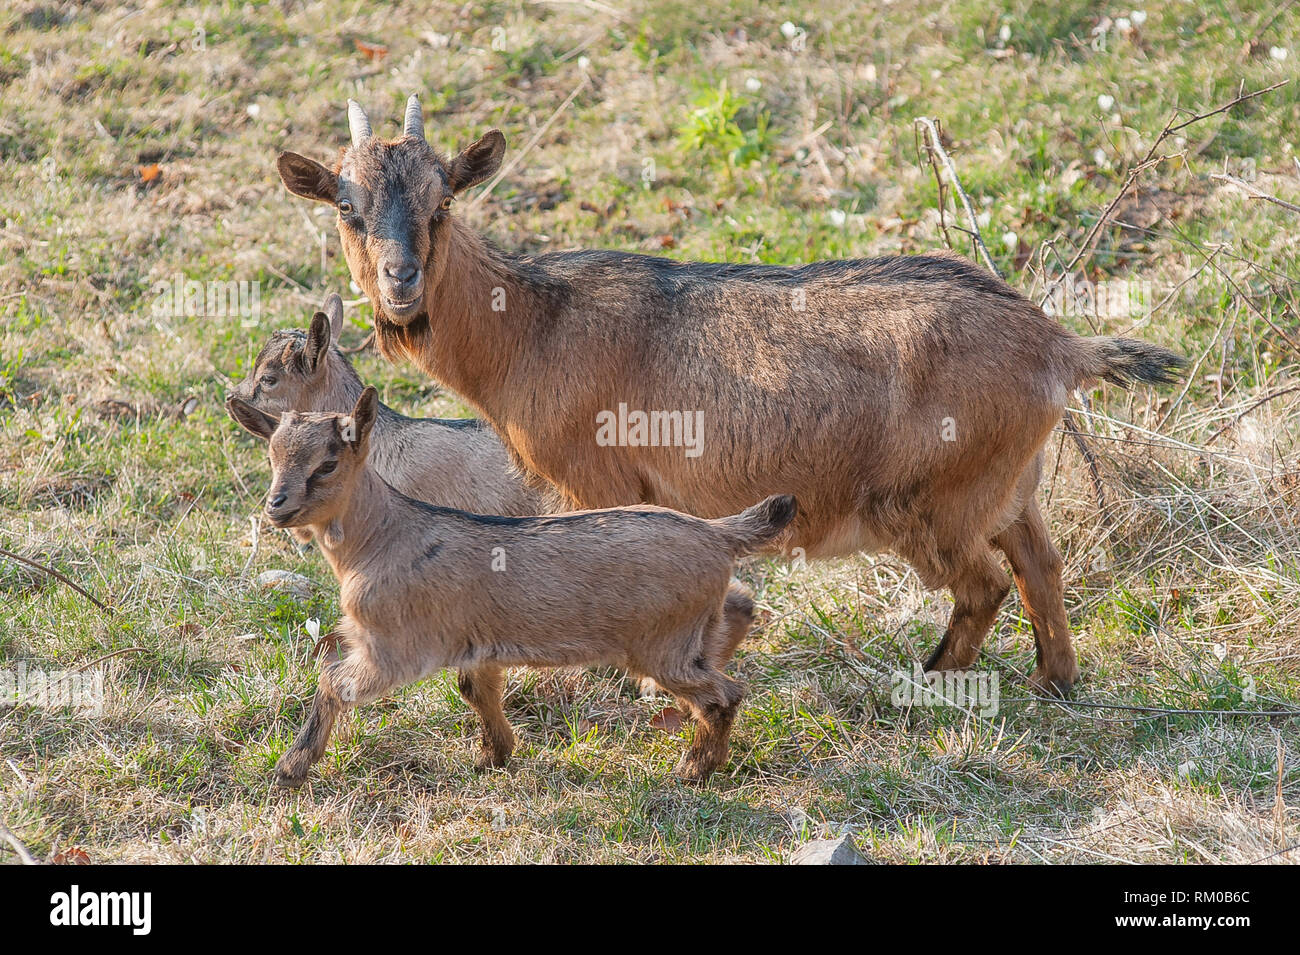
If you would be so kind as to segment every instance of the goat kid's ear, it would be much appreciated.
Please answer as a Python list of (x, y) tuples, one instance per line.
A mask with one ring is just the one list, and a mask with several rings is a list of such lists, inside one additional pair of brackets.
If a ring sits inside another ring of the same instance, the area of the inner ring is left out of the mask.
[(457, 193), (487, 180), (499, 170), (505, 149), (505, 138), (499, 130), (492, 129), (453, 159), (449, 168), (451, 192)]
[(331, 329), (329, 317), (323, 312), (317, 312), (313, 316), (302, 353), (302, 362), (308, 374), (313, 374), (321, 367), (331, 342)]
[(242, 427), (251, 434), (268, 441), (280, 422), (278, 418), (261, 411), (242, 399), (232, 395), (227, 399), (226, 408), (229, 415)]
[(333, 205), (338, 198), (338, 177), (322, 164), (293, 152), (282, 152), (277, 159), (277, 168), (283, 183), (290, 192), (301, 197)]
[(355, 448), (362, 446), (368, 437), (373, 426), (377, 415), (378, 397), (376, 389), (372, 386), (367, 386), (363, 391), (349, 417), (343, 420), (341, 436)]

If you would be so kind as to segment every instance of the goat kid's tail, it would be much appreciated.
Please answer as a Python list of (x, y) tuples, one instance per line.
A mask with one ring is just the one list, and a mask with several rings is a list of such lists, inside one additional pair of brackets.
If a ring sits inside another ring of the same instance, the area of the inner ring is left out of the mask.
[(1104, 380), (1123, 386), (1136, 382), (1151, 384), (1171, 384), (1180, 380), (1182, 369), (1189, 365), (1186, 358), (1170, 350), (1141, 340), (1116, 337), (1093, 337), (1079, 340), (1078, 384), (1093, 381)]
[(775, 540), (797, 515), (798, 509), (796, 497), (788, 495), (774, 495), (736, 515), (715, 519), (711, 522), (735, 540), (736, 556), (747, 555), (763, 549)]

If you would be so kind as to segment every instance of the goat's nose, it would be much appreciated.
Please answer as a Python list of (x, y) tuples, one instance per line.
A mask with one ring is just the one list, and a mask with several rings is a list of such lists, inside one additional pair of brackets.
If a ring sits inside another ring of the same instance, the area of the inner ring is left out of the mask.
[(281, 508), (287, 500), (287, 495), (284, 493), (280, 493), (272, 497), (268, 502), (269, 510), (275, 510)]
[(409, 263), (399, 263), (395, 264), (385, 264), (385, 275), (398, 284), (405, 285), (412, 283), (419, 274), (419, 267)]

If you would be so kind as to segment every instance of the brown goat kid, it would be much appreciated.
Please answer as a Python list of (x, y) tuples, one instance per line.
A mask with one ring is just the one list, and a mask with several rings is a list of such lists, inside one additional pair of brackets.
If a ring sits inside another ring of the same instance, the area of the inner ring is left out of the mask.
[[(1185, 359), (1165, 349), (1129, 338), (1079, 338), (994, 275), (948, 254), (813, 263), (798, 267), (683, 262), (611, 251), (577, 251), (528, 256), (498, 251), (449, 213), (456, 195), (498, 172), (506, 142), (495, 129), (450, 160), (426, 142), (418, 100), (410, 98), (403, 136), (390, 142), (377, 138), (359, 105), (349, 104), (352, 143), (333, 170), (294, 153), (280, 154), (278, 171), (290, 192), (337, 208), (339, 234), (353, 277), (374, 304), (378, 347), (389, 359), (404, 355), (479, 409), (524, 468), (554, 484), (577, 507), (651, 502), (710, 518), (787, 488), (799, 494), (800, 514), (785, 544), (811, 557), (889, 550), (908, 560), (928, 587), (949, 587), (955, 603), (950, 625), (926, 667), (957, 670), (973, 665), (1010, 585), (993, 548), (1005, 553), (1035, 634), (1038, 662), (1031, 682), (1042, 692), (1068, 692), (1078, 673), (1063, 597), (1062, 562), (1035, 503), (1044, 446), (1073, 389), (1096, 381), (1168, 383)], [(706, 431), (696, 455), (620, 427), (612, 444), (598, 426), (617, 410), (694, 414)]]
[(735, 560), (769, 545), (796, 515), (794, 497), (772, 497), (736, 516), (707, 521), (650, 505), (529, 518), (485, 517), (425, 504), (394, 491), (367, 462), (368, 446), (378, 414), (377, 392), (367, 387), (350, 415), (288, 412), (277, 420), (236, 397), (230, 407), (243, 426), (268, 439), (273, 478), (265, 511), (274, 525), (311, 529), (338, 580), (343, 616), (337, 628), (346, 651), (342, 660), (324, 664), (309, 717), (276, 768), (276, 784), (292, 787), (302, 784), (311, 765), (323, 755), (335, 718), (343, 711), (448, 667), (458, 668), (460, 692), (484, 721), (479, 767), (501, 766), (513, 751), (514, 737), (501, 706), (503, 668), (511, 666), (615, 665), (648, 675), (675, 697), (696, 722), (695, 737), (678, 770), (691, 781), (702, 781), (726, 760), (730, 730), (745, 689), (721, 671), (753, 623), (753, 604), (749, 592), (732, 578)]
[[(524, 475), (514, 464), (494, 431), (477, 419), (408, 418), (379, 403), (369, 461), (382, 478), (403, 494), (431, 504), (487, 514), (514, 516), (539, 514), (549, 509), (541, 493), (526, 486)], [(305, 333), (296, 329), (276, 331), (260, 351), (251, 374), (226, 397), (227, 413), (236, 418), (230, 403), (236, 398), (273, 417), (289, 411), (348, 413), (365, 388), (349, 359), (336, 347), (343, 324), (343, 302), (337, 294), (330, 294)]]

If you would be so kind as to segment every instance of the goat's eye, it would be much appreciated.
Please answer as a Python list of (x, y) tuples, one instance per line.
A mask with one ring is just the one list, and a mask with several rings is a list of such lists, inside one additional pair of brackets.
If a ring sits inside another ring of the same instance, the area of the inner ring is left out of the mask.
[(322, 464), (316, 471), (316, 476), (327, 476), (335, 471), (337, 467), (337, 462), (333, 461), (329, 461)]
[(350, 216), (353, 212), (353, 205), (348, 199), (340, 199), (337, 205), (339, 212), (344, 216)]
[(277, 376), (272, 375), (263, 375), (259, 382), (265, 387), (274, 387), (278, 382)]
[(440, 204), (440, 209), (443, 211), (447, 211), (451, 208), (453, 201), (453, 197), (449, 195), (443, 197)]

